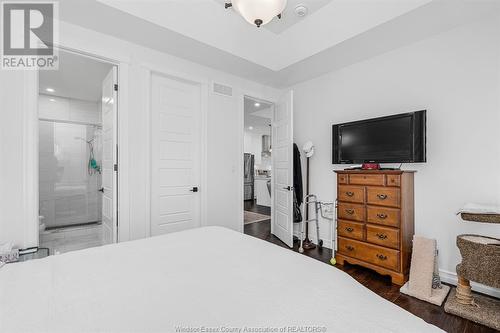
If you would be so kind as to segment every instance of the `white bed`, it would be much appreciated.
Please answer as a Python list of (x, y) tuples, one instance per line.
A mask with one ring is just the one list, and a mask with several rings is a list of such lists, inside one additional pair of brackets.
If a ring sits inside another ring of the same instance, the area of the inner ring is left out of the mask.
[(206, 328), (265, 328), (276, 329), (297, 326), (314, 326), (329, 332), (439, 332), (439, 329), (373, 293), (343, 272), (323, 263), (261, 240), (219, 227), (207, 227), (147, 239), (104, 246), (26, 262), (7, 265), (0, 269), (0, 332), (175, 332), (178, 327), (197, 329)]

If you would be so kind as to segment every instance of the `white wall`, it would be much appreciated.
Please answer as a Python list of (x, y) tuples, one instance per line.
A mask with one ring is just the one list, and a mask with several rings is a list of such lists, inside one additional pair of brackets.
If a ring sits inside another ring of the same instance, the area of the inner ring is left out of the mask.
[[(331, 124), (418, 110), (427, 109), (427, 160), (427, 164), (405, 165), (404, 168), (418, 170), (415, 176), (416, 234), (437, 239), (440, 252), (440, 265), (443, 275), (454, 272), (460, 256), (455, 243), (457, 234), (470, 233), (500, 237), (500, 226), (494, 225), (462, 222), (454, 213), (466, 202), (490, 204), (500, 204), (500, 141), (499, 136), (500, 110), (500, 18), (464, 26), (412, 45), (351, 66), (295, 86), (294, 139), (300, 146), (311, 139), (316, 147), (316, 153), (311, 161), (311, 192), (317, 194), (321, 201), (333, 201), (336, 196), (336, 184), (331, 161)], [(325, 222), (321, 225), (322, 237), (329, 240), (329, 227)]]
[[(34, 189), (38, 188), (37, 151), (28, 134), (32, 133), (31, 138), (37, 136), (37, 125), (38, 121), (36, 117), (29, 117), (29, 110), (36, 109), (36, 97), (38, 93), (35, 77), (29, 72), (7, 71), (0, 71), (0, 136), (0, 243), (10, 241), (21, 247), (27, 247), (38, 242), (38, 230), (34, 230), (33, 225), (38, 225), (38, 192)], [(24, 176), (23, 172), (29, 168), (34, 171)], [(34, 96), (30, 100), (27, 96)]]
[[(149, 174), (149, 96), (148, 91), (150, 70), (168, 73), (200, 81), (209, 89), (213, 81), (233, 86), (233, 96), (229, 97), (212, 93), (207, 93), (206, 174), (206, 188), (200, 187), (201, 192), (209, 193), (206, 204), (206, 224), (222, 225), (241, 230), (241, 186), (238, 171), (243, 157), (238, 152), (242, 150), (243, 142), (236, 138), (243, 125), (243, 95), (247, 94), (268, 100), (274, 100), (277, 95), (277, 90), (206, 67), (70, 24), (60, 23), (60, 44), (66, 47), (120, 61), (119, 82), (120, 86), (119, 115), (121, 149), (120, 154), (120, 186), (121, 190), (120, 227), (119, 236), (121, 240), (142, 238), (149, 236), (149, 190), (147, 186)], [(8, 165), (3, 165), (0, 180), (0, 242), (11, 241), (22, 247), (37, 245), (37, 220), (38, 208), (29, 207), (26, 218), (19, 215), (19, 207), (25, 201), (22, 189), (12, 188), (20, 183), (32, 186), (38, 182), (29, 178), (36, 172), (36, 161), (31, 161), (29, 156), (36, 156), (36, 151), (24, 157), (19, 155), (19, 147), (24, 147), (29, 154), (29, 147), (36, 147), (36, 141), (31, 140), (24, 117), (34, 108), (24, 104), (37, 103), (31, 99), (37, 92), (26, 93), (33, 85), (33, 77), (20, 71), (7, 73), (1, 72), (0, 83), (2, 88), (1, 129), (2, 139), (0, 146), (3, 161), (9, 161)], [(37, 203), (38, 198), (26, 200), (27, 204)]]

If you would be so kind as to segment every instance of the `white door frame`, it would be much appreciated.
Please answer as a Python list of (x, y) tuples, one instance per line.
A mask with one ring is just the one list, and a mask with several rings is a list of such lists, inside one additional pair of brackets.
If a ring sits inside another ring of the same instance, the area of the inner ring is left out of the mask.
[[(81, 50), (68, 47), (61, 44), (54, 44), (53, 47), (65, 52), (107, 63), (117, 68), (118, 76), (118, 84), (119, 88), (117, 93), (118, 97), (116, 127), (117, 134), (118, 156), (117, 163), (119, 167), (116, 181), (117, 185), (114, 189), (114, 194), (117, 199), (117, 203), (115, 212), (118, 230), (116, 242), (124, 241), (129, 239), (129, 218), (128, 214), (119, 214), (121, 207), (128, 207), (128, 201), (127, 160), (128, 156), (127, 149), (127, 136), (128, 129), (127, 110), (128, 102), (125, 97), (127, 93), (126, 88), (128, 81), (128, 63)], [(39, 128), (38, 121), (39, 71), (35, 71), (35, 73), (28, 82), (31, 82), (28, 96), (32, 96), (31, 109), (27, 124), (34, 130), (27, 132), (26, 143), (33, 143), (34, 150), (30, 151), (31, 159), (31, 163), (27, 167), (25, 173), (25, 179), (32, 179), (34, 182), (34, 190), (36, 197), (33, 209), (30, 209), (31, 213), (36, 215), (30, 219), (34, 225), (30, 227), (26, 225), (25, 230), (37, 230), (36, 243), (39, 247), (39, 229), (38, 225), (39, 203), (39, 182), (38, 178), (39, 156)]]
[[(240, 231), (244, 234), (244, 171), (243, 173), (244, 165), (244, 130), (245, 126), (244, 121), (244, 103), (245, 97), (256, 99), (273, 105), (273, 118), (274, 116), (277, 100), (273, 98), (261, 97), (262, 94), (247, 91), (243, 93), (239, 96), (239, 113), (239, 126), (240, 130), (239, 141), (239, 161), (237, 174), (238, 174), (239, 183), (239, 187), (238, 194), (239, 192), (240, 214)], [(274, 201), (272, 199), (274, 192), (274, 185), (272, 181), (271, 198), (271, 214), (270, 218), (271, 222), (271, 234), (274, 230), (273, 221)], [(274, 156), (271, 153), (271, 162)], [(271, 180), (273, 176), (272, 174)]]
[(200, 174), (200, 185), (199, 189), (200, 197), (200, 226), (207, 226), (206, 214), (207, 210), (206, 204), (207, 200), (207, 167), (203, 167), (207, 165), (207, 123), (208, 101), (208, 92), (209, 82), (202, 77), (186, 75), (185, 73), (167, 70), (161, 70), (151, 64), (143, 63), (141, 66), (143, 77), (145, 83), (142, 93), (145, 98), (143, 98), (144, 103), (143, 107), (147, 112), (148, 135), (147, 140), (148, 144), (147, 159), (149, 163), (146, 186), (147, 191), (146, 204), (147, 209), (146, 216), (146, 237), (151, 237), (151, 224), (152, 220), (151, 213), (152, 170), (151, 166), (153, 157), (151, 148), (152, 134), (151, 121), (153, 112), (151, 100), (152, 90), (152, 76), (154, 74), (200, 86), (201, 95), (200, 98), (201, 127), (200, 144), (201, 163)]

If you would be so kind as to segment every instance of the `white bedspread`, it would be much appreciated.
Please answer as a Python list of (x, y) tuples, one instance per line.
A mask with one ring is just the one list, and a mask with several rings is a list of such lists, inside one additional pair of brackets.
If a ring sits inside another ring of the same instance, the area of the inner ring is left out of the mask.
[(78, 251), (37, 260), (7, 265), (0, 269), (0, 332), (175, 332), (182, 328), (194, 331), (210, 328), (248, 330), (262, 328), (261, 332), (283, 329), (288, 332), (310, 326), (329, 332), (436, 332), (440, 330), (368, 290), (346, 274), (328, 265), (261, 240), (219, 227), (208, 227), (141, 240)]

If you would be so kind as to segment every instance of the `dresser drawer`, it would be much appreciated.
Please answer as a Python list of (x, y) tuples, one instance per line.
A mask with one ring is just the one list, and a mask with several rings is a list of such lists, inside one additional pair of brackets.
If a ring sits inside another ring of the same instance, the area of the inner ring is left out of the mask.
[(399, 249), (399, 230), (391, 228), (384, 227), (371, 225), (367, 224), (366, 227), (366, 239), (368, 242), (392, 248)]
[(399, 268), (399, 251), (353, 240), (347, 238), (339, 237), (338, 240), (338, 252), (342, 254), (380, 266), (397, 271)]
[(386, 178), (386, 185), (388, 186), (392, 186), (399, 187), (401, 184), (401, 176), (399, 175), (387, 175)]
[(354, 204), (344, 203), (342, 202), (338, 204), (338, 216), (340, 219), (344, 219), (358, 221), (365, 221), (365, 207), (364, 205)]
[(400, 188), (382, 187), (367, 187), (367, 204), (395, 207), (400, 207)]
[(338, 197), (339, 201), (358, 203), (364, 203), (365, 199), (365, 187), (357, 186), (351, 186), (339, 185), (338, 190)]
[(400, 227), (400, 211), (399, 209), (379, 207), (375, 206), (367, 206), (367, 222), (372, 223), (390, 226), (396, 227)]
[(362, 223), (347, 221), (342, 220), (338, 220), (337, 232), (339, 236), (341, 236), (355, 239), (364, 240), (364, 224)]
[(346, 174), (338, 174), (338, 183), (341, 184), (348, 184), (348, 175)]
[(352, 185), (375, 185), (384, 186), (385, 184), (385, 176), (382, 174), (352, 174), (350, 175), (349, 176), (349, 183)]

